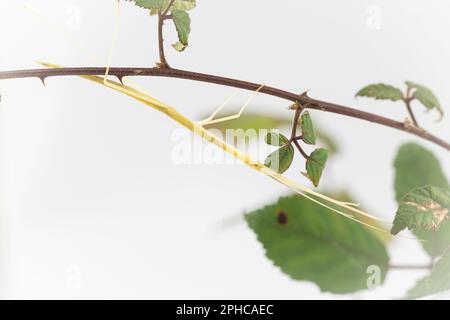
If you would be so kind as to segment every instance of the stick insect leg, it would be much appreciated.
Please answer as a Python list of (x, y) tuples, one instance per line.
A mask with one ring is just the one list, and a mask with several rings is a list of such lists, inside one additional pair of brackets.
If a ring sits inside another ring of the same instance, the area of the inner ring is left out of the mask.
[(230, 102), (233, 97), (234, 96), (230, 96), (207, 118), (201, 121), (200, 120), (200, 125), (204, 126), (205, 125), (210, 124), (211, 122), (216, 116), (220, 110), (221, 110)]
[(228, 101), (229, 99), (216, 110), (211, 116), (204, 120), (200, 122), (200, 126), (205, 126), (217, 123), (219, 123), (236, 119), (240, 117), (253, 99), (256, 93), (260, 92), (265, 85), (263, 83), (257, 90), (253, 92), (253, 94), (248, 97), (245, 103), (238, 112), (229, 116), (219, 118), (215, 119), (214, 118), (217, 114), (224, 106)]

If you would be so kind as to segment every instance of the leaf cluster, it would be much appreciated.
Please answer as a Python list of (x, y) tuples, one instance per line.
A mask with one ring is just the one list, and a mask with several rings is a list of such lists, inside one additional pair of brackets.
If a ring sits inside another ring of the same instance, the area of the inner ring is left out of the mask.
[(185, 50), (189, 42), (189, 37), (191, 30), (191, 21), (189, 11), (196, 7), (196, 0), (129, 0), (134, 2), (136, 6), (144, 9), (148, 9), (151, 16), (152, 15), (165, 14), (167, 18), (171, 19), (174, 23), (178, 36), (178, 41), (172, 44), (173, 48), (180, 52)]
[(289, 169), (293, 161), (295, 152), (294, 146), (298, 148), (301, 153), (306, 159), (306, 175), (316, 187), (318, 186), (328, 158), (328, 151), (323, 148), (319, 148), (313, 151), (310, 155), (306, 155), (298, 142), (301, 141), (308, 145), (315, 145), (317, 141), (317, 138), (311, 117), (308, 111), (304, 111), (301, 115), (300, 121), (293, 126), (298, 126), (301, 131), (301, 135), (297, 137), (295, 134), (297, 130), (294, 130), (294, 135), (289, 139), (285, 136), (279, 133), (269, 132), (265, 139), (266, 143), (270, 145), (280, 147), (268, 156), (264, 163), (266, 166), (279, 173), (283, 173)]
[(429, 88), (411, 81), (405, 81), (406, 91), (404, 92), (400, 89), (394, 86), (388, 84), (380, 83), (368, 85), (357, 92), (356, 97), (366, 97), (378, 100), (402, 101), (408, 104), (416, 99), (419, 103), (429, 111), (432, 110), (437, 110), (441, 120), (444, 115), (444, 111), (437, 97)]

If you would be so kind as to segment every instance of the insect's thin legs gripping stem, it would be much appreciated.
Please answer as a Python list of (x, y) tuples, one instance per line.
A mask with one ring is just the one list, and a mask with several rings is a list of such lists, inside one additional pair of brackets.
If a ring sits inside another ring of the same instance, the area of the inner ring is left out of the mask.
[(254, 91), (252, 95), (250, 95), (244, 104), (238, 112), (234, 114), (228, 116), (215, 119), (215, 117), (221, 109), (223, 109), (228, 102), (232, 97), (228, 98), (217, 110), (212, 113), (212, 115), (204, 120), (200, 121), (200, 125), (204, 127), (213, 124), (215, 124), (232, 120), (237, 119), (242, 115), (253, 99), (255, 94), (259, 92), (264, 88), (265, 84), (261, 84), (256, 91)]

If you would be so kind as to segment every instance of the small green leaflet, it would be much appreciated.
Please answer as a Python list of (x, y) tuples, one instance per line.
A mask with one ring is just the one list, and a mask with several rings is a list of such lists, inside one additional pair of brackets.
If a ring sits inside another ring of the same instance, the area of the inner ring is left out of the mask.
[(255, 233), (259, 242), (263, 245), (267, 257), (284, 273), (293, 279), (313, 282), (323, 291), (344, 294), (366, 289), (371, 275), (368, 271), (370, 266), (377, 266), (381, 272), (379, 276), (380, 284), (384, 281), (388, 267), (389, 258), (383, 243), (370, 231), (361, 225), (337, 215), (330, 214), (327, 209), (304, 198), (295, 195), (281, 198), (275, 203), (245, 215), (246, 222)]
[(434, 294), (445, 291), (450, 290), (450, 250), (447, 250), (442, 257), (436, 264), (433, 269), (430, 275), (427, 276), (419, 281), (418, 282), (415, 287), (411, 289), (408, 293), (408, 298), (414, 299)]
[(321, 148), (315, 150), (310, 156), (307, 160), (306, 165), (307, 175), (316, 188), (318, 186), (328, 157), (328, 153), (326, 149)]
[(266, 159), (264, 163), (265, 166), (281, 174), (285, 172), (289, 168), (292, 163), (294, 155), (294, 149), (291, 144), (289, 144), (280, 148), (274, 152), (269, 155)]
[(403, 94), (401, 90), (393, 86), (385, 84), (380, 83), (376, 84), (369, 85), (360, 90), (356, 95), (360, 97), (367, 97), (374, 98), (378, 100), (386, 100), (397, 101), (403, 99)]
[(270, 154), (266, 159), (264, 165), (279, 173), (283, 173), (289, 168), (292, 163), (294, 155), (294, 150), (288, 139), (283, 135), (279, 133), (275, 132), (269, 132), (265, 137), (265, 142), (270, 145), (274, 146), (278, 146), (282, 147)]
[(413, 98), (417, 99), (420, 103), (428, 109), (428, 110), (437, 109), (440, 115), (440, 119), (439, 120), (444, 116), (444, 111), (441, 106), (438, 99), (437, 98), (432, 91), (428, 88), (419, 84), (412, 82), (408, 81), (404, 83), (406, 83), (407, 87), (414, 90), (413, 94)]
[[(196, 6), (196, 0), (175, 0), (171, 8), (171, 10), (175, 10), (173, 9), (188, 11), (194, 9)], [(158, 13), (158, 9), (154, 9), (150, 10), (150, 15), (155, 15)], [(163, 7), (166, 9), (170, 1), (171, 0), (164, 0), (165, 2)]]
[(309, 112), (305, 111), (302, 115), (300, 125), (301, 123), (302, 135), (302, 140), (307, 144), (313, 145), (316, 144), (316, 136), (315, 134), (313, 125)]
[(402, 200), (396, 215), (391, 232), (394, 235), (407, 228), (411, 230), (430, 230), (434, 231), (438, 230), (442, 223), (449, 219), (450, 203), (450, 191), (441, 188), (430, 186), (415, 188), (407, 194)]
[(147, 9), (161, 9), (165, 7), (166, 0), (132, 0), (135, 2), (136, 6)]
[(265, 142), (270, 145), (275, 146), (282, 146), (286, 145), (289, 141), (284, 135), (274, 132), (268, 132), (265, 138)]
[[(174, 4), (172, 6), (173, 9), (188, 11), (194, 9), (196, 6), (196, 0), (175, 0)], [(170, 0), (166, 0), (167, 4)]]
[[(195, 8), (196, 4), (196, 0), (175, 0), (168, 12), (171, 12), (171, 17), (175, 25), (177, 32), (179, 41), (172, 44), (174, 49), (180, 52), (185, 50), (188, 45), (188, 41), (191, 28), (191, 21), (189, 15), (187, 11)], [(150, 15), (154, 15), (160, 12), (165, 12), (169, 5), (171, 0), (133, 0), (137, 6), (147, 9), (150, 9)]]
[(172, 18), (173, 20), (178, 34), (179, 42), (185, 46), (189, 45), (188, 44), (188, 40), (191, 29), (190, 25), (191, 21), (189, 15), (186, 11), (178, 10), (172, 10)]

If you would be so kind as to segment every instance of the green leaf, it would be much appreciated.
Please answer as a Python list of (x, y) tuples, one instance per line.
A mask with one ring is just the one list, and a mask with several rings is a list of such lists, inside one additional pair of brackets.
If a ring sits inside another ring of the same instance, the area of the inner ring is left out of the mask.
[(401, 90), (393, 86), (385, 84), (380, 83), (376, 84), (369, 85), (360, 90), (355, 96), (374, 98), (378, 100), (386, 100), (397, 101), (403, 99), (403, 94)]
[(398, 209), (391, 232), (394, 235), (407, 228), (411, 230), (430, 230), (434, 231), (438, 230), (443, 222), (449, 219), (450, 201), (450, 191), (445, 189), (431, 186), (426, 186), (414, 189), (407, 194), (402, 200)]
[[(194, 9), (196, 6), (196, 0), (175, 0), (170, 10), (175, 10), (173, 9), (188, 11)], [(155, 15), (157, 14), (159, 10), (155, 9), (151, 9), (153, 10), (150, 10), (150, 15)], [(164, 0), (165, 2), (163, 8), (166, 9), (170, 2), (170, 0)]]
[(172, 10), (172, 17), (178, 34), (179, 42), (185, 46), (189, 45), (188, 44), (188, 40), (191, 29), (190, 28), (191, 21), (189, 15), (186, 11), (180, 10)]
[(307, 160), (306, 164), (306, 168), (308, 176), (313, 183), (316, 188), (319, 184), (326, 162), (328, 158), (328, 153), (326, 149), (321, 148), (314, 151)]
[(438, 99), (437, 98), (433, 92), (428, 88), (419, 84), (412, 82), (408, 81), (404, 83), (406, 83), (407, 87), (411, 89), (415, 89), (412, 96), (416, 99), (424, 106), (429, 110), (435, 109), (435, 107), (438, 111), (441, 117), (442, 118), (444, 114), (444, 111), (441, 106)]
[(286, 145), (289, 141), (285, 136), (279, 133), (273, 132), (268, 132), (265, 138), (265, 142), (270, 145), (275, 146), (282, 146)]
[[(175, 0), (174, 4), (172, 5), (172, 9), (187, 11), (194, 9), (196, 6), (196, 0)], [(170, 0), (166, 0), (167, 4)]]
[(280, 148), (274, 152), (269, 155), (264, 162), (265, 166), (281, 174), (285, 172), (289, 168), (292, 163), (294, 155), (294, 149), (291, 144), (289, 144)]
[[(413, 189), (429, 185), (449, 190), (450, 186), (442, 170), (438, 159), (428, 150), (416, 144), (411, 143), (402, 146), (399, 150), (394, 163), (395, 171), (395, 187), (396, 199), (399, 204), (405, 195)], [(426, 240), (421, 242), (427, 253), (432, 256), (438, 256), (444, 252), (450, 244), (450, 221), (444, 221), (438, 231), (427, 231), (419, 230), (413, 232), (419, 239)]]
[(436, 264), (433, 269), (430, 275), (427, 276), (419, 281), (418, 282), (415, 287), (411, 289), (408, 293), (408, 298), (414, 299), (434, 294), (445, 291), (450, 290), (450, 250), (447, 250), (442, 257)]
[(302, 139), (306, 144), (310, 144), (312, 145), (316, 144), (316, 136), (315, 134), (313, 125), (309, 112), (305, 111), (302, 115), (301, 119)]
[(380, 268), (380, 282), (383, 283), (388, 267), (388, 255), (382, 242), (371, 232), (363, 226), (340, 216), (332, 214), (329, 210), (302, 197), (294, 196), (280, 198), (277, 203), (265, 207), (245, 215), (246, 221), (264, 247), (266, 255), (282, 272), (294, 279), (314, 282), (323, 291), (344, 294), (366, 289), (369, 276), (367, 272), (369, 266), (376, 266)]
[(132, 0), (135, 2), (136, 6), (147, 9), (161, 9), (167, 6), (166, 1), (167, 0)]
[(415, 188), (427, 185), (432, 185), (437, 187), (449, 189), (450, 187), (438, 159), (430, 151), (415, 143), (409, 143), (400, 147), (394, 162), (395, 174), (395, 187), (396, 199), (399, 203), (405, 195), (411, 190)]

